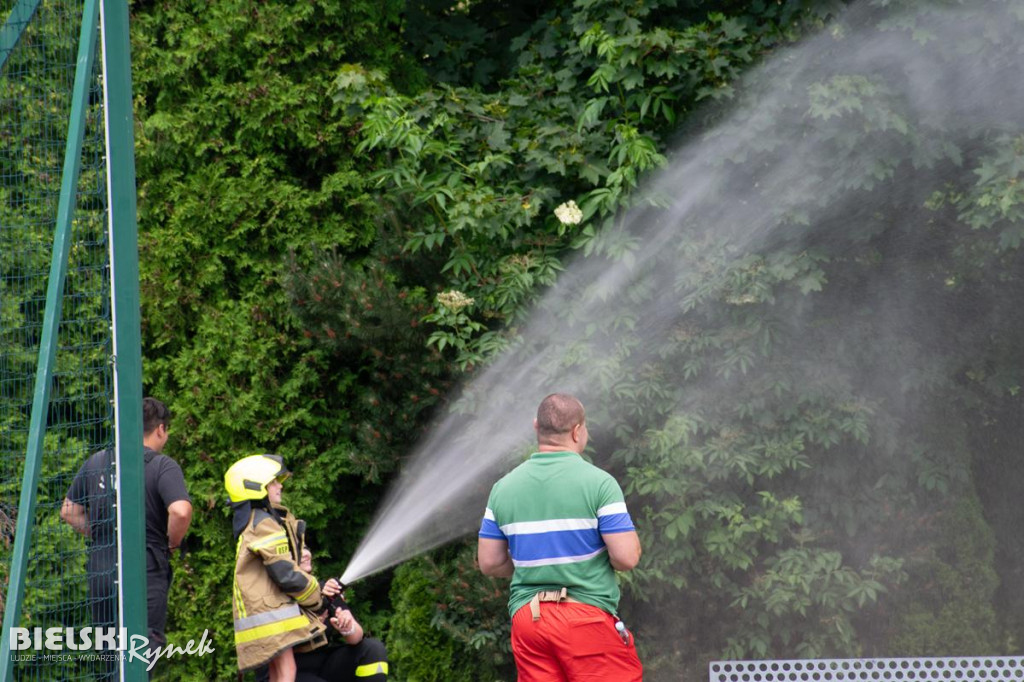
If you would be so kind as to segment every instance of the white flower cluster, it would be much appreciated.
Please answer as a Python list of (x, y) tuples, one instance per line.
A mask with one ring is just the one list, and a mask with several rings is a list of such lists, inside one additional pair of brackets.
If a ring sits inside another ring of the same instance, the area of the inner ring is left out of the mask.
[(439, 293), (436, 297), (437, 302), (443, 306), (453, 311), (475, 304), (475, 299), (466, 296), (463, 292), (456, 290), (451, 290), (445, 292)]
[(560, 205), (554, 210), (554, 214), (563, 225), (577, 225), (582, 221), (583, 215), (581, 210), (573, 199)]

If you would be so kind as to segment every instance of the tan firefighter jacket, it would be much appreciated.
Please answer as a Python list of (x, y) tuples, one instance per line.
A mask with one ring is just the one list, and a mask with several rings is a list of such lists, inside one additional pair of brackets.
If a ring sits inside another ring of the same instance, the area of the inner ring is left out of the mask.
[(282, 650), (299, 645), (299, 651), (316, 648), (326, 643), (326, 627), (313, 612), (321, 603), (321, 593), (316, 579), (298, 567), (303, 540), (299, 522), (285, 507), (276, 508), (284, 525), (264, 509), (254, 508), (237, 544), (233, 598), (234, 629), (239, 670), (245, 671), (267, 663)]

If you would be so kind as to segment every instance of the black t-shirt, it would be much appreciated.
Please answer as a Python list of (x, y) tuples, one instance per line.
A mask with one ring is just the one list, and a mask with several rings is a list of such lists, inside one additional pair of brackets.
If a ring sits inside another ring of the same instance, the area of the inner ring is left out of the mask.
[[(86, 507), (89, 519), (93, 548), (115, 543), (115, 479), (111, 451), (103, 450), (91, 455), (76, 475), (67, 493), (67, 498), (71, 501)], [(173, 459), (146, 447), (145, 452), (145, 471), (146, 541), (148, 547), (166, 552), (168, 544), (167, 538), (168, 506), (177, 501), (190, 501), (181, 468)]]
[(86, 507), (93, 547), (112, 545), (115, 541), (115, 530), (116, 516), (114, 510), (114, 503), (116, 499), (114, 467), (108, 450), (102, 450), (91, 455), (77, 473), (66, 495), (70, 501)]
[(175, 460), (146, 447), (145, 452), (146, 465), (145, 470), (146, 527), (146, 537), (147, 547), (159, 549), (166, 552), (168, 547), (167, 531), (168, 517), (168, 506), (177, 501), (190, 501), (181, 468)]

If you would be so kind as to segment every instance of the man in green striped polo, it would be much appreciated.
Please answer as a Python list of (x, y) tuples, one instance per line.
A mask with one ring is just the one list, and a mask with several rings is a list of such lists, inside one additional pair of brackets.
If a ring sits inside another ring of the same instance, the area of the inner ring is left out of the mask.
[(493, 486), (478, 537), (478, 561), (485, 575), (512, 578), (509, 607), (512, 623), (512, 645), (520, 682), (572, 682), (578, 679), (613, 682), (642, 681), (642, 670), (632, 636), (616, 616), (620, 594), (614, 571), (629, 571), (637, 565), (642, 551), (620, 487), (612, 476), (581, 458), (588, 439), (584, 407), (576, 397), (558, 393), (547, 396), (540, 404), (534, 424), (538, 442), (537, 452)]

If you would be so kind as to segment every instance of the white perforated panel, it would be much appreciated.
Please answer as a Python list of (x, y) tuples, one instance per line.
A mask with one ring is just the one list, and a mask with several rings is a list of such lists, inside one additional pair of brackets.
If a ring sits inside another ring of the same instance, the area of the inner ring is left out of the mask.
[(739, 661), (712, 662), (709, 666), (709, 682), (976, 682), (1024, 682), (1024, 657), (951, 657), (947, 658), (896, 658)]

